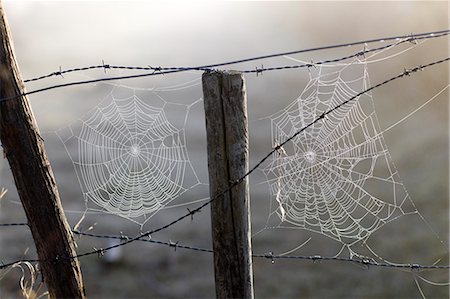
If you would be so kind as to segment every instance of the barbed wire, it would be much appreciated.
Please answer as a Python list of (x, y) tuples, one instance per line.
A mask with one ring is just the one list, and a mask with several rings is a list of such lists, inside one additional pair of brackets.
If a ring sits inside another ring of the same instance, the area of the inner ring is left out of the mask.
[(354, 54), (339, 58), (312, 63), (271, 67), (264, 68), (264, 67), (240, 71), (243, 73), (255, 73), (258, 75), (264, 72), (269, 71), (304, 68), (329, 63), (336, 62), (363, 55), (375, 51), (384, 49), (399, 44), (406, 42), (410, 42), (414, 43), (419, 40), (446, 36), (450, 34), (450, 30), (432, 31), (431, 32), (381, 38), (341, 44), (311, 48), (300, 50), (273, 54), (220, 63), (193, 67), (156, 67), (124, 66), (105, 64), (103, 60), (102, 65), (96, 65), (66, 70), (61, 69), (50, 74), (26, 80), (23, 82), (28, 82), (40, 80), (54, 76), (62, 76), (67, 73), (95, 69), (103, 69), (106, 73), (106, 69), (140, 70), (151, 70), (151, 73), (146, 73), (131, 75), (108, 77), (86, 80), (76, 81), (49, 86), (33, 90), (9, 97), (1, 98), (0, 101), (10, 100), (29, 95), (65, 87), (118, 80), (130, 79), (169, 74), (187, 71), (218, 71), (217, 67), (227, 66), (230, 65), (258, 60), (322, 50), (346, 47), (383, 41), (398, 40), (399, 42), (374, 49), (360, 51)]
[(257, 68), (253, 70), (243, 70), (242, 73), (259, 73), (265, 71), (292, 69), (341, 61), (372, 52), (381, 50), (407, 42), (415, 43), (419, 40), (442, 37), (450, 34), (450, 30), (439, 31), (382, 38), (343, 44), (334, 45), (293, 51), (273, 54), (220, 63), (200, 66), (188, 67), (172, 67), (132, 66), (123, 66), (106, 64), (103, 60), (101, 65), (94, 65), (63, 70), (60, 66), (59, 70), (46, 75), (24, 80), (25, 83), (37, 81), (56, 76), (63, 76), (64, 74), (89, 70), (102, 69), (106, 72), (108, 69), (129, 70), (148, 70), (153, 71), (152, 75), (160, 74), (164, 71), (186, 71), (190, 70), (211, 71), (218, 67), (264, 59), (273, 58), (283, 56), (334, 48), (347, 47), (351, 46), (376, 42), (393, 40), (397, 40), (399, 42), (372, 49), (361, 51), (351, 55), (331, 60), (327, 60), (315, 63), (298, 65), (292, 65), (267, 68)]
[(271, 259), (273, 263), (275, 259), (291, 259), (306, 260), (310, 260), (314, 262), (321, 261), (330, 261), (349, 262), (358, 264), (363, 265), (368, 267), (370, 266), (388, 268), (396, 268), (416, 270), (430, 270), (432, 269), (437, 270), (441, 270), (450, 269), (450, 265), (423, 265), (415, 263), (401, 264), (381, 263), (376, 261), (372, 259), (366, 258), (359, 259), (331, 256), (311, 255), (313, 256), (303, 255), (275, 255), (270, 252), (265, 254), (254, 254), (253, 257)]
[[(152, 75), (165, 74), (164, 71), (177, 71), (181, 72), (190, 70), (211, 71), (215, 71), (211, 66), (187, 67), (159, 67), (145, 66), (147, 67), (139, 66), (126, 66), (105, 64), (103, 60), (101, 65), (94, 65), (83, 67), (64, 70), (60, 67), (59, 71), (53, 72), (47, 75), (42, 76), (25, 80), (24, 81), (25, 83), (29, 82), (33, 82), (48, 78), (55, 76), (63, 76), (64, 74), (89, 70), (102, 69), (106, 72), (107, 69), (128, 70), (144, 70), (153, 71)], [(406, 40), (402, 40), (398, 42), (371, 49), (367, 49), (345, 56), (338, 58), (314, 62), (290, 65), (271, 67), (264, 68), (264, 67), (247, 70), (237, 70), (242, 73), (255, 73), (259, 74), (268, 71), (291, 69), (295, 69), (307, 67), (307, 68), (324, 64), (342, 61), (367, 54), (373, 52), (380, 51), (395, 46), (408, 42), (412, 42), (410, 38)], [(435, 35), (432, 37), (439, 37), (449, 34), (442, 34), (440, 35)], [(422, 39), (429, 38), (431, 37), (427, 37), (423, 38), (416, 38), (415, 41)]]
[(367, 54), (374, 52), (381, 51), (393, 47), (397, 46), (404, 43), (410, 43), (417, 44), (417, 41), (424, 39), (446, 36), (450, 33), (444, 33), (446, 34), (434, 35), (430, 37), (414, 38), (410, 38), (401, 40), (396, 43), (394, 43), (375, 48), (368, 49), (364, 46), (364, 50), (359, 51), (349, 55), (338, 58), (319, 61), (312, 61), (309, 63), (305, 63), (293, 65), (278, 66), (272, 67), (266, 67), (262, 66), (251, 70), (243, 70), (239, 72), (243, 73), (252, 73), (261, 74), (266, 71), (272, 71), (292, 69), (309, 68), (327, 64), (344, 61), (353, 58), (359, 57), (363, 57)]
[[(260, 254), (252, 254), (252, 257), (257, 258), (262, 258), (271, 260), (272, 264), (277, 259), (309, 260), (314, 262), (327, 261), (333, 261), (355, 263), (368, 267), (370, 266), (388, 268), (396, 268), (416, 270), (441, 270), (450, 269), (450, 265), (422, 265), (418, 263), (408, 263), (404, 264), (394, 263), (378, 262), (370, 258), (357, 258), (359, 259), (333, 256), (309, 255), (277, 255), (270, 251), (268, 253)], [(150, 238), (139, 238), (135, 241), (138, 241), (155, 244), (166, 246), (174, 249), (175, 252), (178, 249), (182, 249), (199, 252), (210, 253), (215, 253), (212, 249), (180, 244), (180, 242), (155, 240)], [(93, 238), (101, 239), (118, 240), (122, 241), (130, 239), (131, 237), (123, 234), (117, 235), (103, 235), (84, 232), (76, 230), (72, 230), (72, 233), (79, 236), (85, 236)], [(8, 223), (4, 224), (0, 224), (0, 226), (7, 226), (24, 225), (24, 223)], [(2, 266), (12, 265), (25, 260), (22, 260), (0, 265), (0, 270)], [(96, 250), (101, 257), (105, 254), (104, 249), (100, 248)], [(39, 262), (37, 260), (26, 260), (27, 261)]]
[[(142, 233), (134, 237), (124, 240), (119, 244), (112, 245), (104, 248), (98, 249), (73, 256), (55, 258), (55, 263), (60, 259), (74, 259), (96, 254), (102, 255), (107, 251), (138, 241), (144, 238), (151, 238), (152, 235), (168, 228), (189, 217), (193, 217), (197, 213), (212, 202), (223, 196), (241, 183), (267, 160), (272, 155), (282, 149), (284, 145), (291, 141), (304, 131), (318, 122), (324, 120), (330, 114), (352, 101), (356, 100), (362, 95), (398, 79), (405, 77), (425, 69), (445, 62), (450, 60), (450, 57), (449, 57), (426, 64), (417, 66), (410, 69), (404, 69), (402, 73), (385, 80), (362, 91), (323, 113), (313, 121), (296, 132), (291, 136), (276, 146), (247, 172), (242, 177), (235, 181), (231, 182), (229, 186), (210, 199), (198, 207), (192, 210), (188, 209), (188, 213), (185, 214), (158, 228)], [(13, 265), (14, 263), (0, 265), (0, 269)]]
[(18, 222), (20, 223), (2, 223), (1, 222), (0, 227), (6, 227), (21, 226), (28, 226), (28, 223), (22, 222)]
[[(429, 269), (450, 269), (450, 265), (423, 265), (416, 263), (401, 264), (389, 263), (380, 263), (368, 258), (357, 259), (332, 256), (330, 257), (318, 255), (275, 255), (272, 251), (264, 254), (252, 254), (252, 257), (270, 259), (274, 262), (275, 259), (294, 259), (318, 261), (336, 261), (358, 263), (367, 266), (397, 268), (422, 269), (422, 270)], [(148, 239), (140, 239), (136, 240), (151, 243), (168, 246), (177, 250), (177, 248), (201, 252), (211, 253), (215, 252), (211, 249), (203, 248), (193, 246), (183, 245), (178, 242), (169, 241), (169, 242), (151, 239), (147, 238)], [(107, 239), (126, 240), (131, 237), (122, 234), (120, 235), (102, 235), (77, 231), (73, 231), (73, 233), (82, 236), (86, 236), (101, 239)]]
[[(135, 241), (138, 241), (168, 246), (174, 248), (175, 252), (177, 248), (178, 248), (196, 251), (202, 252), (213, 253), (213, 250), (211, 249), (202, 248), (191, 246), (180, 244), (177, 240), (177, 242), (170, 241), (166, 242), (166, 241), (155, 240), (151, 238), (147, 237), (148, 238), (140, 238)], [(131, 237), (123, 234), (117, 235), (102, 235), (84, 232), (73, 230), (72, 232), (76, 235), (82, 236), (86, 236), (101, 239), (112, 239), (124, 241), (130, 239)]]

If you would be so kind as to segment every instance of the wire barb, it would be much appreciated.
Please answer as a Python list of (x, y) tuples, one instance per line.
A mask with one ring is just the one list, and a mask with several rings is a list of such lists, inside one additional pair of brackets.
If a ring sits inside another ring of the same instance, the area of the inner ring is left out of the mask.
[(256, 73), (257, 78), (259, 75), (262, 75), (264, 70), (265, 70), (263, 65), (261, 65), (261, 68), (255, 67)]
[(94, 252), (98, 255), (99, 258), (103, 257), (105, 254), (105, 250), (102, 248), (96, 249), (98, 248), (93, 247)]
[(413, 72), (412, 68), (411, 70), (409, 70), (405, 68), (404, 69), (402, 76), (411, 76), (409, 75)]
[(154, 71), (153, 72), (152, 74), (158, 73), (163, 74), (165, 74), (161, 71), (163, 71), (163, 68), (160, 66), (156, 67), (149, 66), (150, 69)]
[(368, 51), (368, 45), (366, 44), (364, 44), (363, 50), (359, 52), (356, 53), (356, 57), (360, 57), (365, 58), (365, 54), (371, 51)]
[(193, 222), (194, 218), (194, 214), (198, 212), (195, 210), (190, 210), (188, 207), (187, 210), (191, 217), (191, 222)]
[(421, 269), (421, 266), (418, 264), (417, 264), (413, 263), (415, 264), (410, 264), (411, 271), (417, 271)]
[(177, 249), (179, 241), (175, 242), (172, 242), (170, 239), (169, 241), (169, 247), (173, 247), (175, 252), (177, 251)]
[(102, 67), (104, 70), (105, 75), (107, 71), (107, 69), (109, 69), (112, 67), (108, 64), (105, 64), (104, 60), (102, 60)]
[(62, 76), (60, 77), (64, 78), (62, 68), (63, 67), (59, 66), (59, 71), (57, 71), (51, 74), (50, 76)]
[[(417, 44), (417, 41), (413, 33), (412, 32), (407, 40), (409, 42), (413, 44)], [(434, 36), (430, 34), (430, 38), (432, 36)]]
[(283, 146), (281, 146), (278, 140), (276, 140), (274, 145), (273, 148), (278, 154), (280, 156), (282, 155), (287, 156), (287, 153)]
[(275, 263), (274, 258), (274, 253), (271, 251), (270, 251), (264, 255), (264, 257), (271, 260), (271, 264), (274, 264)]
[(367, 267), (367, 271), (369, 269), (371, 264), (372, 264), (372, 261), (370, 259), (364, 258), (361, 260), (361, 263)]
[(120, 240), (124, 241), (128, 241), (129, 239), (130, 238), (122, 233), (124, 232), (120, 232)]
[(317, 263), (319, 261), (323, 259), (322, 256), (318, 255), (315, 255), (311, 257), (311, 258), (313, 262), (313, 263)]

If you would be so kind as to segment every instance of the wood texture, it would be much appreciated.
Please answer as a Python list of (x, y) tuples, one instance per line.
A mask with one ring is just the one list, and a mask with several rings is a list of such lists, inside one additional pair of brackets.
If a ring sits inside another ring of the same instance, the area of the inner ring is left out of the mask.
[[(245, 83), (242, 74), (235, 72), (206, 72), (202, 76), (206, 123), (210, 196), (214, 198), (228, 188), (230, 184), (243, 176), (248, 170), (248, 130)], [(254, 298), (253, 286), (251, 246), (250, 208), (248, 178), (228, 192), (211, 203), (211, 214), (215, 272), (216, 294), (217, 298)]]
[[(51, 167), (45, 152), (43, 141), (40, 137), (35, 119), (26, 95), (13, 99), (0, 101), (0, 139), (3, 147), (4, 153), (8, 160), (13, 174), (17, 190), (23, 205), (33, 237), (40, 262), (40, 268), (48, 289), (51, 298), (85, 298), (80, 268), (77, 259), (69, 258), (75, 256), (74, 244), (68, 223), (64, 215)], [(0, 4), (0, 98), (6, 98), (21, 94), (25, 91), (13, 52), (10, 33), (5, 17), (1, 1)]]

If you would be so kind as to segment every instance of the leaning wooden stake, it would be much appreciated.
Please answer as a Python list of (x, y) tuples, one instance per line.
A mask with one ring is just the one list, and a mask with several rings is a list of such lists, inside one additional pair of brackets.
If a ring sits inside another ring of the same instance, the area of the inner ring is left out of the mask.
[[(43, 141), (40, 136), (27, 96), (21, 96), (10, 100), (0, 100), (0, 138), (4, 153), (8, 160), (13, 174), (18, 193), (22, 202), (34, 240), (38, 256), (41, 261), (40, 268), (48, 289), (51, 298), (85, 298), (79, 264), (77, 260), (71, 257), (75, 256), (74, 242), (66, 219), (64, 215), (59, 196), (51, 168), (45, 152)], [(1, 1), (0, 4), (0, 99), (9, 98), (24, 93), (25, 89), (14, 57), (10, 33), (5, 17)]]
[[(202, 76), (207, 135), (208, 165), (210, 189), (210, 197), (214, 198), (228, 188), (230, 184), (243, 176), (248, 170), (248, 132), (246, 94), (243, 75), (237, 72), (206, 72)], [(216, 292), (217, 298), (254, 298), (253, 287), (251, 247), (250, 209), (248, 179), (245, 179), (230, 191), (219, 197), (211, 203), (212, 234), (213, 240)]]

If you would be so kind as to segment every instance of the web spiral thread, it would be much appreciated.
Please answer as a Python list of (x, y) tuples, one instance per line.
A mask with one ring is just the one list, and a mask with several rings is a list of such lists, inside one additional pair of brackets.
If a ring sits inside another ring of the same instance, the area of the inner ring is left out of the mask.
[(142, 224), (158, 211), (170, 202), (178, 197), (198, 182), (194, 182), (196, 176), (188, 157), (184, 128), (178, 128), (169, 120), (164, 109), (164, 105), (152, 106), (151, 101), (162, 102), (155, 93), (147, 98), (140, 98), (135, 94), (125, 97), (116, 97), (111, 94), (102, 104), (90, 111), (77, 122), (66, 128), (57, 132), (70, 154), (87, 203), (91, 202), (108, 213), (115, 214)]
[[(326, 116), (327, 121), (316, 123), (296, 137), (289, 146), (285, 146), (273, 154), (271, 162), (263, 170), (267, 178), (272, 196), (271, 218), (276, 215), (277, 225), (302, 228), (319, 233), (348, 245), (369, 238), (372, 233), (387, 223), (403, 215), (417, 212), (406, 190), (392, 161), (380, 129), (371, 94), (365, 93), (350, 104), (343, 106), (332, 114)], [(355, 59), (355, 63), (329, 70), (321, 67), (316, 76), (311, 74), (311, 79), (299, 97), (287, 107), (271, 116), (272, 138), (275, 147), (331, 108), (367, 89), (369, 85), (367, 67), (360, 59)]]

